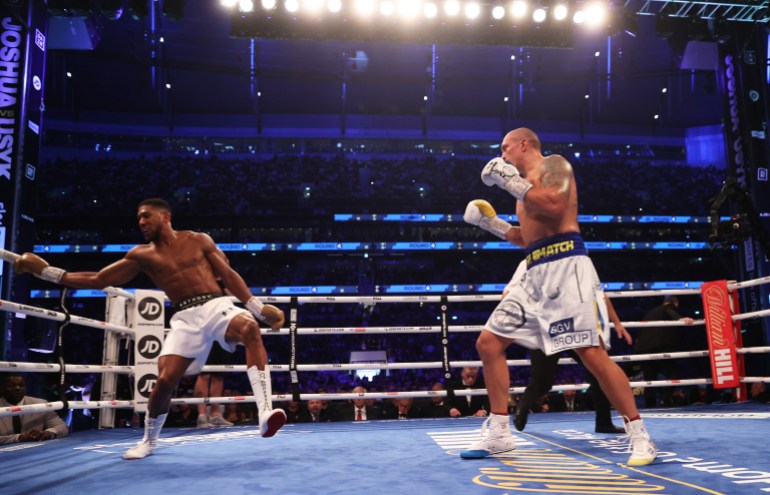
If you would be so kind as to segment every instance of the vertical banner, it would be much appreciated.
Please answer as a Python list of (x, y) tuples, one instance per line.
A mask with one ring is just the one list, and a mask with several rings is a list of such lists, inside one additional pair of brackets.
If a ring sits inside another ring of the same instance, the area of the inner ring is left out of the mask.
[(701, 288), (712, 373), (713, 385), (715, 389), (734, 388), (740, 386), (740, 379), (730, 304), (730, 298), (725, 280), (704, 283)]
[[(718, 44), (719, 56), (720, 88), (723, 95), (726, 148), (727, 152), (728, 173), (736, 178), (741, 187), (748, 193), (766, 232), (770, 226), (770, 141), (767, 111), (769, 102), (768, 87), (768, 76), (766, 70), (768, 30), (763, 24), (734, 25), (731, 39), (725, 43)], [(770, 275), (770, 267), (765, 260), (766, 254), (755, 231), (752, 237), (740, 245), (741, 263), (741, 280), (747, 280)], [(748, 312), (762, 309), (762, 299), (768, 295), (767, 288), (749, 287), (744, 293), (746, 300), (744, 306)]]
[[(1, 0), (0, 5), (0, 231), (1, 247), (12, 251), (21, 252), (31, 250), (34, 243), (35, 184), (40, 150), (45, 72), (46, 39), (48, 22), (46, 7), (44, 0)], [(27, 356), (23, 336), (23, 321), (6, 312), (0, 321), (3, 334), (3, 353), (10, 359), (23, 359)], [(0, 285), (3, 298), (23, 303), (29, 299), (28, 277), (21, 277), (15, 280), (12, 271), (0, 266)]]
[(134, 388), (135, 412), (146, 412), (149, 396), (157, 381), (157, 363), (164, 338), (165, 312), (164, 293), (160, 291), (148, 290), (136, 290), (135, 298), (129, 309), (131, 312), (130, 316), (135, 333), (134, 340)]

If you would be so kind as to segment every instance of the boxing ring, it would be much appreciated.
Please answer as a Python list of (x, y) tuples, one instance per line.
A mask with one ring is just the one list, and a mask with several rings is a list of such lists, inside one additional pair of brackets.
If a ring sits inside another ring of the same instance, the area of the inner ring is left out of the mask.
[[(157, 493), (170, 490), (223, 490), (233, 493), (346, 493), (362, 491), (419, 493), (720, 494), (770, 494), (770, 405), (746, 402), (746, 383), (770, 382), (770, 377), (744, 376), (742, 358), (747, 354), (770, 354), (770, 347), (743, 347), (741, 339), (741, 321), (769, 316), (770, 310), (741, 314), (737, 306), (739, 290), (770, 282), (770, 277), (739, 283), (721, 282), (727, 295), (694, 289), (607, 292), (610, 298), (624, 298), (669, 295), (702, 296), (706, 318), (695, 322), (711, 331), (722, 319), (735, 340), (725, 343), (724, 336), (716, 338), (711, 349), (685, 352), (611, 356), (618, 362), (710, 357), (713, 376), (686, 380), (631, 381), (632, 388), (702, 385), (730, 386), (737, 403), (642, 410), (642, 415), (660, 451), (657, 462), (642, 468), (625, 467), (628, 443), (624, 438), (594, 433), (594, 412), (532, 414), (525, 432), (513, 432), (517, 439), (517, 450), (481, 460), (461, 460), (458, 452), (477, 440), (483, 417), (288, 424), (273, 438), (261, 438), (255, 425), (208, 430), (164, 427), (155, 456), (128, 464), (120, 455), (141, 438), (141, 428), (114, 428), (114, 409), (137, 407), (137, 401), (115, 399), (115, 375), (134, 375), (138, 367), (118, 363), (118, 348), (123, 341), (136, 340), (134, 323), (115, 324), (115, 309), (135, 302), (133, 293), (109, 288), (106, 322), (1, 300), (0, 309), (105, 331), (103, 363), (94, 365), (0, 362), (0, 372), (102, 373), (102, 394), (99, 401), (61, 401), (29, 406), (0, 408), (0, 417), (39, 410), (100, 409), (100, 430), (78, 431), (64, 439), (0, 446), (3, 493)], [(288, 364), (270, 364), (272, 373), (290, 373), (291, 392), (272, 396), (274, 402), (317, 399), (334, 400), (446, 396), (446, 391), (411, 391), (355, 393), (300, 393), (301, 373), (322, 371), (439, 369), (447, 378), (454, 369), (481, 365), (480, 361), (451, 361), (449, 342), (453, 333), (480, 332), (480, 325), (449, 325), (448, 307), (471, 302), (490, 303), (490, 311), (500, 295), (445, 295), (441, 296), (321, 296), (260, 298), (286, 309), (288, 328), (263, 331), (269, 352), (271, 335), (289, 336), (292, 358)], [(297, 340), (319, 335), (404, 334), (435, 334), (444, 359), (430, 362), (299, 364), (295, 357)], [(297, 315), (304, 305), (331, 304), (439, 304), (440, 326), (298, 328)], [(221, 403), (253, 401), (253, 397), (175, 398), (173, 404)], [(246, 365), (204, 366), (204, 371), (245, 373)], [(682, 326), (683, 322), (623, 322), (626, 328), (649, 326)], [(554, 386), (553, 390), (586, 389), (587, 383)], [(708, 310), (717, 298), (728, 316)], [(455, 390), (455, 396), (484, 394), (484, 391)], [(529, 366), (527, 359), (511, 359), (508, 366)], [(522, 393), (525, 387), (516, 385), (509, 392)], [(560, 359), (560, 365), (575, 364), (571, 359)]]

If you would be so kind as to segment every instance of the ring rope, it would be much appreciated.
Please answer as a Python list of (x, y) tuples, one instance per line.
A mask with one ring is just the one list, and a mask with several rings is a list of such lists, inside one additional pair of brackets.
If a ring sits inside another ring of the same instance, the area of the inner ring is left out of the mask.
[[(10, 371), (19, 372), (23, 371), (25, 372), (30, 371), (46, 373), (47, 372), (60, 372), (60, 365), (56, 363), (13, 362), (6, 361), (0, 361), (0, 372), (6, 372)], [(92, 373), (96, 372), (109, 373), (117, 373), (128, 374), (133, 373), (134, 367), (130, 365), (94, 365), (66, 364), (66, 373)]]
[(770, 315), (770, 309), (766, 309), (764, 310), (760, 310), (752, 312), (745, 313), (734, 315), (732, 315), (732, 321), (739, 321), (758, 317), (762, 317)]
[[(302, 394), (299, 400), (337, 400), (402, 398), (447, 397), (448, 390), (442, 391), (411, 391), (389, 392), (345, 393), (330, 393)], [(19, 406), (12, 406), (0, 408), (0, 417), (20, 415), (29, 412), (33, 412), (64, 409), (64, 402), (52, 402)], [(256, 401), (253, 395), (249, 396), (176, 398), (171, 400), (172, 404), (240, 403), (252, 403)], [(704, 385), (712, 384), (713, 380), (707, 379), (694, 379), (639, 381), (630, 382), (631, 388), (677, 386)], [(99, 409), (130, 408), (134, 407), (134, 401), (69, 401), (70, 409)], [(582, 390), (589, 388), (591, 384), (583, 383), (581, 384), (557, 385), (551, 388), (551, 391)], [(453, 391), (458, 396), (474, 396), (487, 394), (486, 389), (462, 389)], [(770, 376), (763, 377), (746, 377), (740, 380), (744, 383), (750, 383), (761, 382), (770, 383)], [(288, 394), (277, 394), (272, 396), (274, 401), (278, 402), (292, 400), (292, 396)], [(511, 394), (523, 393), (526, 387), (520, 386), (508, 389)]]
[[(381, 327), (306, 327), (297, 329), (297, 335), (316, 335), (361, 334), (365, 333), (372, 334), (417, 333), (442, 333), (442, 326), (405, 326)], [(624, 328), (659, 327), (677, 327), (690, 326), (681, 321), (670, 321), (663, 320), (657, 321), (623, 322)], [(478, 332), (484, 329), (484, 325), (449, 325), (447, 330), (451, 333), (472, 332)], [(289, 335), (290, 331), (286, 328), (275, 330), (268, 328), (262, 328), (263, 335)], [(705, 325), (705, 320), (694, 320), (693, 325)], [(608, 324), (614, 328), (614, 323)]]
[[(24, 305), (1, 299), (0, 300), (0, 311), (13, 312), (34, 316), (53, 321), (63, 321), (67, 318), (65, 314), (51, 310), (28, 305)], [(134, 335), (134, 330), (128, 327), (116, 325), (80, 316), (70, 316), (69, 322), (88, 327), (130, 334)]]
[(648, 297), (658, 295), (700, 295), (700, 289), (655, 289), (653, 290), (618, 291), (605, 291), (605, 296), (612, 298)]
[(740, 282), (727, 282), (728, 290), (732, 291), (764, 284), (770, 283), (770, 276), (767, 276)]
[[(322, 371), (372, 369), (428, 369), (443, 368), (443, 362), (433, 362), (371, 363), (347, 364), (313, 364), (297, 365), (297, 371)], [(697, 351), (610, 356), (613, 361), (620, 362), (674, 359), (694, 357), (708, 357), (709, 350)], [(15, 371), (57, 372), (61, 369), (58, 364), (50, 363), (14, 362), (0, 361), (0, 372)], [(125, 365), (85, 365), (67, 364), (67, 373), (92, 373), (96, 372), (129, 374), (133, 372), (133, 366)], [(247, 365), (206, 365), (201, 370), (205, 373), (246, 372)], [(770, 345), (761, 347), (737, 348), (736, 352), (740, 354), (751, 354), (770, 353)], [(450, 367), (457, 369), (470, 366), (481, 366), (481, 361), (450, 361)], [(531, 363), (529, 359), (506, 360), (507, 366), (529, 366)], [(280, 364), (269, 364), (270, 371), (282, 372), (290, 370), (290, 365)], [(569, 365), (578, 364), (575, 360), (568, 358), (560, 358), (557, 363), (561, 365)]]

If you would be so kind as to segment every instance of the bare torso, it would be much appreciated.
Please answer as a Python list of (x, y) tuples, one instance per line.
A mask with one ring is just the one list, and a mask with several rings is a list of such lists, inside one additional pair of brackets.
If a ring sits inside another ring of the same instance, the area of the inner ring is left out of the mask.
[(150, 277), (159, 289), (163, 290), (172, 303), (177, 303), (188, 297), (201, 294), (222, 292), (217, 282), (214, 270), (204, 251), (204, 241), (201, 234), (189, 231), (178, 231), (175, 239), (167, 244), (157, 244), (153, 243), (141, 245), (134, 248), (127, 254), (126, 258), (137, 263), (142, 271)]
[[(534, 242), (560, 233), (580, 231), (578, 220), (578, 205), (577, 188), (574, 176), (570, 170), (570, 186), (568, 192), (566, 208), (561, 216), (553, 217), (528, 210), (524, 201), (517, 201), (516, 211), (521, 230), (521, 234), (524, 245), (528, 246)], [(533, 188), (543, 187), (542, 180), (542, 166), (535, 169), (534, 173), (528, 174), (526, 178), (533, 184)]]

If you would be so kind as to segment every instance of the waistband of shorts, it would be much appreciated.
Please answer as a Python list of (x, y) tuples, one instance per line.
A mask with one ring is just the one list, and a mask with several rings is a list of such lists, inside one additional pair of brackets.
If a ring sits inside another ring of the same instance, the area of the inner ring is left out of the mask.
[(585, 246), (582, 238), (580, 234), (576, 232), (568, 232), (554, 235), (537, 241), (533, 243), (525, 249), (525, 258), (528, 269), (541, 264), (550, 262), (569, 257), (583, 255), (588, 255), (588, 251)]
[(224, 293), (206, 293), (189, 297), (184, 299), (173, 306), (176, 311), (180, 311), (194, 307), (202, 305), (211, 300), (224, 296)]

